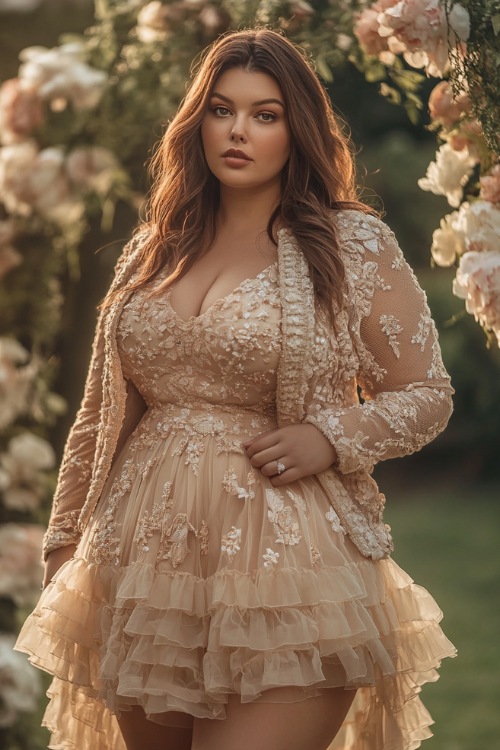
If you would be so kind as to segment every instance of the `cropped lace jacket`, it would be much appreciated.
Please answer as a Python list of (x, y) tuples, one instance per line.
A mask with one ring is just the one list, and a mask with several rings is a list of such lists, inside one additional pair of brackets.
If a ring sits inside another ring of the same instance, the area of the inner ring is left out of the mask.
[[(384, 498), (370, 474), (378, 461), (415, 452), (436, 437), (445, 427), (451, 413), (452, 387), (443, 365), (436, 332), (425, 298), (391, 231), (380, 219), (347, 209), (333, 214), (345, 269), (345, 306), (336, 315), (336, 331), (332, 330), (323, 314), (315, 308), (313, 287), (305, 257), (287, 228), (278, 232), (278, 269), (282, 316), (281, 321), (282, 349), (278, 368), (276, 401), (278, 425), (302, 422), (313, 423), (335, 447), (338, 457), (336, 465), (318, 476), (347, 533), (364, 556), (377, 560), (390, 554), (393, 548), (389, 529), (383, 520)], [(132, 383), (123, 377), (115, 331), (129, 292), (123, 292), (99, 316), (83, 400), (65, 447), (44, 547), (45, 555), (54, 548), (77, 543), (96, 506), (116, 454), (139, 421), (146, 407)], [(146, 235), (139, 233), (126, 246), (117, 265), (111, 289), (121, 289), (136, 274), (138, 250)]]

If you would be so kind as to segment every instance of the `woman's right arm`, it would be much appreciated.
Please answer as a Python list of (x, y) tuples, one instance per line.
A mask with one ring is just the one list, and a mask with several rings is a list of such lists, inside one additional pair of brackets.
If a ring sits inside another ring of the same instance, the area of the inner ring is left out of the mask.
[(87, 496), (90, 484), (99, 425), (103, 390), (102, 380), (104, 359), (104, 348), (103, 315), (102, 311), (98, 319), (92, 350), (92, 354), (83, 397), (81, 404), (65, 445), (51, 512), (48, 528), (44, 537), (43, 552), (45, 558), (54, 550), (69, 546), (73, 548), (79, 540), (80, 535), (77, 525), (78, 516)]

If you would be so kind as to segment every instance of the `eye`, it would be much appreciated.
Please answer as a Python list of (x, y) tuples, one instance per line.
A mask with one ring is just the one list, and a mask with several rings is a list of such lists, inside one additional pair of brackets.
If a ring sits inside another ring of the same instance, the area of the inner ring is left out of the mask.
[(222, 105), (217, 105), (212, 108), (213, 113), (218, 117), (226, 117), (230, 115), (231, 114), (230, 110), (226, 107)]
[(261, 121), (266, 122), (272, 122), (276, 120), (277, 119), (277, 115), (271, 112), (262, 112), (257, 115), (257, 118), (261, 119)]

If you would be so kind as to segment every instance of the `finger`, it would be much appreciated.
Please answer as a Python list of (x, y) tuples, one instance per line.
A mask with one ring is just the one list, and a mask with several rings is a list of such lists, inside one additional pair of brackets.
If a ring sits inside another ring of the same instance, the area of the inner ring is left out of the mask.
[(278, 443), (270, 448), (254, 453), (250, 460), (251, 465), (256, 468), (260, 468), (267, 464), (273, 462), (276, 467), (276, 461), (283, 461), (283, 453)]
[[(278, 471), (278, 463), (287, 466), (287, 458), (281, 458), (278, 460), (274, 459), (266, 463), (259, 469), (264, 476), (271, 477), (275, 475), (280, 475)], [(281, 473), (282, 476), (285, 472), (286, 468)]]
[(273, 487), (280, 487), (288, 484), (302, 477), (299, 470), (294, 467), (286, 470), (281, 474), (270, 477), (270, 481)]
[(257, 453), (263, 450), (270, 448), (279, 442), (278, 430), (274, 430), (261, 434), (248, 443), (242, 445), (250, 458)]

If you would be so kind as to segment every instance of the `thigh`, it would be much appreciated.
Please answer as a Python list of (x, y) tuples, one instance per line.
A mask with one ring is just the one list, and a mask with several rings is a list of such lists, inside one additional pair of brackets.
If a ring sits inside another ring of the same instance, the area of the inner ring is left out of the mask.
[(118, 721), (119, 727), (128, 750), (191, 750), (192, 730), (186, 727), (167, 726), (148, 720), (141, 707), (135, 706), (129, 711), (123, 711)]
[(340, 688), (333, 688), (324, 691), (320, 696), (301, 701), (285, 703), (250, 703), (242, 704), (238, 696), (230, 696), (226, 720), (194, 719), (193, 740), (192, 750), (280, 750), (325, 750), (338, 732), (357, 691)]

